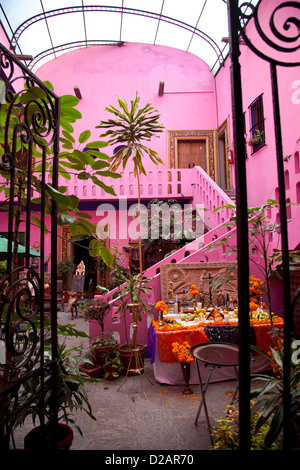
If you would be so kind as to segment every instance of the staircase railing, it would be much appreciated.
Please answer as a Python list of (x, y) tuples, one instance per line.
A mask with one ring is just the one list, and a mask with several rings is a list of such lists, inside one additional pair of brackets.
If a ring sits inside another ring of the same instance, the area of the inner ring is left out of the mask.
[[(210, 254), (206, 251), (207, 247), (225, 234), (228, 235), (227, 221), (231, 215), (234, 208), (234, 203), (228, 196), (212, 179), (201, 167), (195, 167), (192, 169), (187, 169), (188, 175), (188, 184), (193, 193), (191, 204), (194, 209), (200, 206), (204, 206), (205, 223), (211, 227), (211, 229), (198, 238), (194, 240), (149, 268), (144, 273), (145, 277), (152, 277), (151, 285), (153, 289), (149, 303), (156, 303), (161, 297), (160, 274), (160, 266), (164, 263), (198, 262), (212, 260), (217, 261), (223, 260), (224, 252), (223, 248), (215, 250)], [(111, 310), (105, 321), (105, 328), (116, 332), (121, 342), (125, 341), (124, 326), (120, 314), (115, 315), (118, 305), (118, 299), (117, 297), (110, 301)], [(151, 314), (147, 316), (147, 321), (142, 321), (139, 326), (139, 339), (142, 343), (147, 344), (147, 334), (149, 323), (154, 317), (155, 311)], [(120, 286), (105, 294), (106, 298), (113, 298), (123, 286)], [(95, 325), (90, 323), (90, 336), (94, 337), (98, 335)], [(132, 320), (129, 309), (126, 313), (128, 318), (127, 323), (129, 326)], [(178, 170), (171, 170), (172, 175), (178, 177)], [(180, 170), (181, 178), (186, 170)], [(186, 181), (183, 190), (188, 187)], [(186, 192), (182, 192), (181, 196), (186, 196)], [(214, 212), (219, 207), (225, 208)], [(234, 244), (234, 234), (233, 239)]]

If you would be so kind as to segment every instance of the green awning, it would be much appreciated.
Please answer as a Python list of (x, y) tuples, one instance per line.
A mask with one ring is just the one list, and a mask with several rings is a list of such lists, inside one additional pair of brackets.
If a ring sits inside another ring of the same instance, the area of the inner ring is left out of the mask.
[[(0, 236), (0, 256), (8, 253), (8, 240), (5, 238)], [(18, 252), (19, 256), (26, 256), (26, 249), (23, 245), (19, 243), (18, 246)], [(40, 257), (40, 253), (36, 251), (32, 250), (29, 251), (29, 256), (32, 257)], [(13, 249), (14, 243), (12, 243), (12, 251)]]

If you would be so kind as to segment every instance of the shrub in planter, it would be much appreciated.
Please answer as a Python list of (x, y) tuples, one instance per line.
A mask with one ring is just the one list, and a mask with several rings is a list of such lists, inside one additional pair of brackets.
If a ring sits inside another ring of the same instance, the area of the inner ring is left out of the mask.
[(114, 346), (113, 346), (111, 351), (107, 351), (105, 354), (103, 366), (104, 372), (104, 378), (108, 380), (114, 380), (118, 378), (120, 374), (120, 373), (124, 367), (120, 357), (121, 355), (118, 348)]
[[(239, 450), (239, 428), (238, 424), (239, 420), (239, 413), (233, 404), (226, 409), (226, 416), (216, 420), (217, 425), (212, 428), (212, 436), (214, 444), (211, 450)], [(273, 443), (269, 446), (266, 445), (265, 439), (270, 428), (269, 423), (265, 423), (258, 431), (257, 424), (260, 420), (261, 414), (257, 412), (253, 412), (251, 415), (250, 431), (251, 437), (251, 450), (274, 450), (278, 449), (277, 444)]]
[(93, 362), (98, 365), (103, 366), (105, 359), (107, 355), (113, 355), (113, 349), (118, 347), (119, 345), (118, 341), (108, 332), (103, 332), (103, 334), (99, 337), (94, 338), (91, 344), (91, 353), (93, 358)]
[(82, 307), (84, 318), (87, 321), (93, 321), (97, 323), (100, 327), (102, 336), (104, 332), (104, 321), (109, 311), (110, 307), (108, 301), (101, 298), (97, 298), (88, 301), (83, 304)]
[[(57, 423), (57, 427), (51, 426), (50, 427), (49, 422), (45, 427), (39, 426), (34, 428), (25, 436), (24, 441), (24, 448), (27, 450), (53, 450), (53, 448), (60, 450), (69, 450), (72, 444), (73, 440), (73, 431), (71, 427), (65, 424), (61, 423)], [(52, 441), (55, 435), (55, 443)]]
[[(62, 445), (57, 438), (63, 428), (64, 433), (69, 434), (67, 448), (69, 447), (73, 432), (68, 429), (70, 424), (75, 427), (82, 436), (82, 432), (75, 419), (73, 413), (79, 411), (85, 411), (91, 419), (95, 420), (84, 386), (86, 382), (94, 381), (95, 379), (85, 377), (80, 373), (79, 366), (79, 356), (74, 356), (74, 351), (79, 351), (79, 348), (67, 348), (65, 344), (58, 345), (58, 363), (57, 388), (58, 426), (52, 421), (53, 391), (53, 378), (50, 366), (48, 374), (44, 377), (44, 384), (46, 392), (43, 401), (43, 410), (41, 410), (40, 404), (41, 378), (39, 375), (33, 376), (23, 383), (18, 396), (19, 402), (23, 410), (15, 424), (15, 427), (22, 424), (27, 416), (31, 416), (33, 424), (35, 427), (37, 417), (41, 424), (44, 415), (46, 419), (46, 423), (43, 427), (39, 426), (30, 432), (30, 436), (25, 437), (24, 445), (34, 448), (46, 449), (60, 447)], [(33, 436), (37, 436), (38, 443), (31, 443)], [(53, 444), (53, 438), (57, 439)]]

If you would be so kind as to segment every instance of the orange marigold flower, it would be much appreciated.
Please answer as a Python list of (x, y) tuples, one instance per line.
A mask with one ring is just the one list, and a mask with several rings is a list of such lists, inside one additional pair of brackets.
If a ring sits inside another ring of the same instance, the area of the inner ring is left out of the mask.
[(197, 291), (197, 286), (195, 285), (191, 285), (190, 290), (190, 292), (192, 296), (194, 295), (198, 295), (199, 293), (198, 289)]
[(192, 362), (194, 359), (190, 351), (190, 347), (189, 342), (185, 341), (181, 344), (177, 342), (172, 343), (172, 351), (175, 356), (178, 360), (180, 362)]
[(167, 305), (162, 301), (160, 301), (156, 303), (155, 308), (157, 310), (162, 311), (167, 313), (168, 309)]

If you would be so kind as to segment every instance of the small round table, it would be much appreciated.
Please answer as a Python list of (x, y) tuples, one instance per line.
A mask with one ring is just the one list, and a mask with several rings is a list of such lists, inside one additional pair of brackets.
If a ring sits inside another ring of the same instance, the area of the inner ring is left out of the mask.
[[(202, 399), (199, 406), (195, 420), (195, 425), (197, 425), (202, 406), (203, 404), (205, 412), (206, 419), (209, 430), (211, 429), (205, 397), (213, 370), (216, 368), (225, 367), (234, 367), (237, 379), (238, 379), (238, 375), (237, 368), (239, 364), (239, 347), (233, 343), (211, 342), (209, 343), (203, 343), (196, 345), (191, 348), (191, 352), (196, 361), (201, 394)], [(206, 383), (204, 388), (199, 365), (199, 362), (204, 363), (205, 366), (210, 368)], [(238, 388), (238, 382), (232, 400), (231, 404), (236, 396)]]

